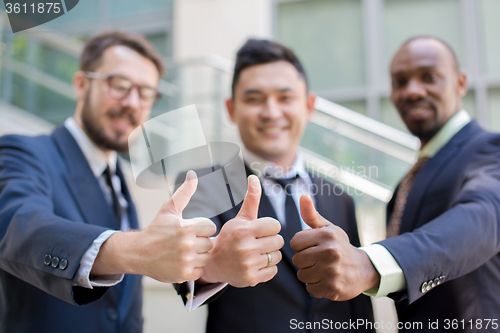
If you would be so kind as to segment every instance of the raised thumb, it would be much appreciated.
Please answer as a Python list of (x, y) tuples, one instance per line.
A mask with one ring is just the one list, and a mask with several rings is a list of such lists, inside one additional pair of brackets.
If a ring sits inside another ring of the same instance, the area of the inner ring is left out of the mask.
[(303, 221), (307, 224), (314, 229), (323, 227), (331, 224), (319, 214), (315, 208), (311, 197), (307, 194), (303, 194), (300, 199), (300, 211)]
[(249, 220), (253, 220), (257, 219), (262, 189), (260, 183), (260, 181), (258, 177), (254, 175), (250, 175), (248, 178), (248, 188), (244, 200), (237, 217), (243, 218)]

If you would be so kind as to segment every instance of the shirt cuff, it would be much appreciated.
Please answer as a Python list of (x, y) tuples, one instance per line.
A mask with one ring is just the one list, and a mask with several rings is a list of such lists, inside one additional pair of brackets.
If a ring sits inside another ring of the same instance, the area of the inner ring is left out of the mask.
[(195, 296), (194, 294), (195, 286), (195, 281), (187, 281), (188, 291), (186, 295), (187, 301), (185, 305), (186, 309), (190, 312), (196, 309), (211, 297), (227, 286), (227, 283), (216, 283), (205, 285), (199, 288)]
[(390, 252), (383, 246), (379, 244), (374, 244), (364, 247), (360, 247), (368, 256), (374, 266), (380, 275), (380, 282), (379, 286), (368, 290), (364, 292), (365, 295), (372, 296), (375, 298), (386, 296), (391, 293), (397, 292), (406, 289), (406, 283), (404, 274), (401, 268)]
[(94, 287), (108, 287), (113, 286), (119, 283), (123, 280), (124, 274), (108, 275), (93, 276), (91, 281), (90, 278), (90, 274), (95, 260), (103, 243), (113, 234), (118, 230), (106, 230), (97, 237), (83, 255), (81, 259), (80, 264), (73, 281), (73, 286), (78, 286), (90, 289)]

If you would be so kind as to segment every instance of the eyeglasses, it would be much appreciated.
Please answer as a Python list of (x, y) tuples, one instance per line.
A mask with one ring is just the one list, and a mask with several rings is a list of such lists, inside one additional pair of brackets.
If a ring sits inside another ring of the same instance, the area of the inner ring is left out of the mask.
[(117, 100), (121, 100), (127, 97), (130, 93), (133, 88), (136, 87), (143, 107), (151, 107), (157, 104), (162, 96), (159, 92), (152, 88), (148, 86), (134, 84), (128, 79), (120, 75), (107, 75), (102, 73), (92, 72), (85, 72), (86, 77), (92, 79), (99, 79), (106, 80), (108, 88), (108, 93), (112, 98)]

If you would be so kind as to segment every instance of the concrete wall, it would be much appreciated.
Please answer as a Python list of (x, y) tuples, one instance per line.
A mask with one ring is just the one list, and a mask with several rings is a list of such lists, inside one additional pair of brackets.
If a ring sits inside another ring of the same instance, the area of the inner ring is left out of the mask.
[(173, 35), (173, 42), (174, 58), (179, 59), (201, 56), (207, 53), (213, 53), (229, 59), (234, 59), (234, 54), (247, 38), (251, 37), (270, 38), (272, 34), (271, 13), (271, 0), (176, 0), (174, 4)]

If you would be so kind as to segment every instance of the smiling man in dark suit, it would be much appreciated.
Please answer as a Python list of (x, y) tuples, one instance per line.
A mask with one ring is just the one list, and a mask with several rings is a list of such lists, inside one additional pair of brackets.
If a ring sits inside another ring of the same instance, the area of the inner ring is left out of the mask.
[(260, 268), (275, 265), (281, 257), (279, 253), (263, 254), (264, 262), (253, 260), (242, 260), (244, 253), (252, 253), (259, 231), (258, 226), (235, 224), (233, 219), (239, 212), (238, 206), (212, 219), (220, 229), (210, 253), (211, 261), (205, 267), (205, 273), (195, 284), (226, 282), (230, 284), (210, 301), (207, 328), (208, 333), (253, 332), (274, 333), (289, 332), (295, 329), (305, 329), (309, 332), (321, 331), (327, 325), (344, 324), (359, 319), (374, 320), (370, 300), (367, 296), (362, 295), (353, 300), (342, 302), (315, 299), (309, 295), (304, 284), (297, 279), (297, 270), (292, 263), (294, 252), (290, 247), (290, 241), (296, 232), (309, 227), (301, 221), (297, 204), (300, 196), (305, 193), (311, 194), (320, 212), (345, 230), (348, 234), (354, 246), (359, 246), (353, 199), (321, 178), (309, 173), (306, 169), (298, 147), (306, 126), (314, 111), (315, 94), (308, 92), (306, 75), (301, 63), (289, 48), (271, 41), (250, 39), (246, 42), (237, 53), (232, 85), (232, 96), (226, 103), (230, 118), (238, 127), (243, 144), (243, 156), (248, 174), (254, 174), (260, 178), (262, 185), (262, 194), (257, 213), (258, 217), (272, 217), (281, 222), (281, 234), (285, 243), (281, 251), (283, 259), (277, 264), (278, 272), (273, 279), (250, 288), (242, 288), (241, 281), (232, 277), (256, 264)]
[[(303, 218), (315, 229), (296, 234), (291, 246), (297, 250), (294, 261), (300, 269), (299, 278), (308, 284), (308, 289), (313, 295), (338, 300), (350, 299), (364, 292), (376, 296), (388, 295), (395, 300), (402, 331), (409, 332), (463, 331), (470, 332), (498, 332), (500, 323), (500, 163), (500, 136), (483, 130), (462, 108), (462, 98), (467, 92), (467, 77), (460, 71), (454, 52), (446, 43), (431, 37), (416, 37), (403, 44), (393, 57), (390, 68), (392, 83), (391, 99), (409, 130), (421, 140), (421, 147), (418, 160), (401, 182), (388, 206), (388, 239), (360, 250), (350, 245), (344, 232), (317, 214), (308, 196), (301, 199)], [(324, 249), (332, 249), (327, 255)]]
[(180, 214), (197, 187), (193, 174), (161, 209), (148, 227), (140, 231), (128, 231), (139, 228), (136, 211), (117, 160), (117, 152), (127, 152), (129, 133), (145, 121), (159, 96), (156, 89), (163, 71), (162, 58), (143, 36), (126, 32), (111, 32), (89, 38), (81, 55), (80, 70), (74, 76), (73, 84), (77, 99), (74, 116), (48, 136), (32, 137), (11, 135), (0, 138), (0, 332), (10, 333), (37, 332), (103, 332), (143, 332), (141, 275), (146, 275), (163, 282), (180, 282), (200, 278), (213, 242), (208, 238), (217, 230), (211, 220), (183, 221)]

